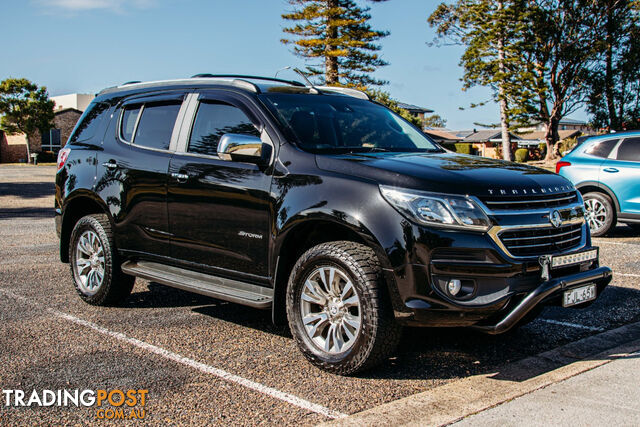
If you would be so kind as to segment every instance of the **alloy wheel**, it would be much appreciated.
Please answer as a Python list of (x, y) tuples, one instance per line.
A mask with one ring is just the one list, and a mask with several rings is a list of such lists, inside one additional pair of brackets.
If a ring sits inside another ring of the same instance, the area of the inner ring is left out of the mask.
[(600, 201), (594, 198), (590, 198), (584, 201), (586, 211), (586, 220), (592, 232), (595, 232), (599, 230), (606, 224), (607, 218), (607, 210), (605, 205)]
[(361, 307), (359, 297), (353, 284), (345, 272), (339, 268), (332, 266), (324, 266), (314, 269), (306, 278), (301, 295), (301, 314), (305, 331), (315, 346), (326, 353), (335, 354), (341, 354), (350, 349), (356, 341), (361, 327)]
[(104, 249), (101, 241), (98, 236), (94, 231), (88, 230), (81, 235), (77, 242), (74, 262), (76, 275), (81, 291), (88, 295), (94, 295), (99, 289), (103, 281), (105, 269), (105, 264)]

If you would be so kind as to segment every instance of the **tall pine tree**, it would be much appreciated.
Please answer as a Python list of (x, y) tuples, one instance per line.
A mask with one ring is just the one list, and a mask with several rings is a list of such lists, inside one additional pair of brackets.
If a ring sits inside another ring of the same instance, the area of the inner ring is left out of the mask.
[[(463, 83), (463, 91), (477, 85), (490, 87), (493, 91), (493, 97), (500, 107), (502, 142), (502, 152), (505, 160), (512, 160), (509, 130), (510, 122), (519, 112), (511, 101), (513, 93), (522, 89), (523, 72), (521, 52), (524, 41), (521, 34), (528, 18), (525, 0), (459, 0), (454, 3), (441, 3), (428, 19), (428, 23), (437, 29), (437, 42), (441, 39), (465, 46), (465, 50), (461, 58), (460, 65), (464, 68)], [(528, 92), (518, 94), (521, 97)]]
[[(389, 32), (373, 30), (369, 23), (371, 16), (369, 12), (370, 8), (360, 6), (353, 0), (288, 0), (294, 10), (282, 15), (283, 19), (292, 23), (291, 27), (286, 27), (283, 31), (292, 37), (280, 40), (285, 44), (293, 46), (293, 53), (309, 61), (306, 71), (310, 77), (319, 77), (322, 83), (329, 85), (343, 85), (361, 88), (382, 85), (387, 83), (370, 76), (376, 69), (387, 64), (379, 55), (381, 47), (376, 42), (387, 36)], [(369, 0), (378, 2), (387, 0)]]

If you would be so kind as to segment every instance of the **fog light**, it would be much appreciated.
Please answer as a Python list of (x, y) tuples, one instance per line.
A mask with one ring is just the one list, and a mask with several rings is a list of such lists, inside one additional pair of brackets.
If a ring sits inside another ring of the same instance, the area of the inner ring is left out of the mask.
[(447, 288), (450, 295), (454, 296), (458, 294), (460, 292), (461, 288), (461, 281), (457, 279), (453, 279), (448, 282)]

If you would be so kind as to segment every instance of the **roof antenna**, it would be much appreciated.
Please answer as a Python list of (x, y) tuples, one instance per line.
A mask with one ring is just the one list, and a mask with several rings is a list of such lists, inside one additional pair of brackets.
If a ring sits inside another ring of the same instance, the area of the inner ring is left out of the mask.
[(282, 68), (278, 70), (277, 70), (274, 76), (274, 78), (277, 78), (278, 73), (282, 72), (283, 71), (291, 69), (291, 66), (287, 66)]
[(308, 87), (311, 89), (311, 93), (317, 94), (320, 92), (314, 86), (311, 82), (302, 71), (297, 68), (294, 68), (293, 71), (300, 75), (305, 81), (306, 82)]

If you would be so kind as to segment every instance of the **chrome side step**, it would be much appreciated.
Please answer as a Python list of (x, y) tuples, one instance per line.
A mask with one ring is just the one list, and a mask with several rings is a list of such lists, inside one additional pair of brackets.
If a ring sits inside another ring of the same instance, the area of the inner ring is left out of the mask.
[(180, 289), (223, 300), (257, 308), (266, 309), (270, 308), (273, 300), (273, 289), (224, 278), (209, 275), (180, 268), (147, 261), (128, 261), (122, 264), (121, 268), (124, 273)]

